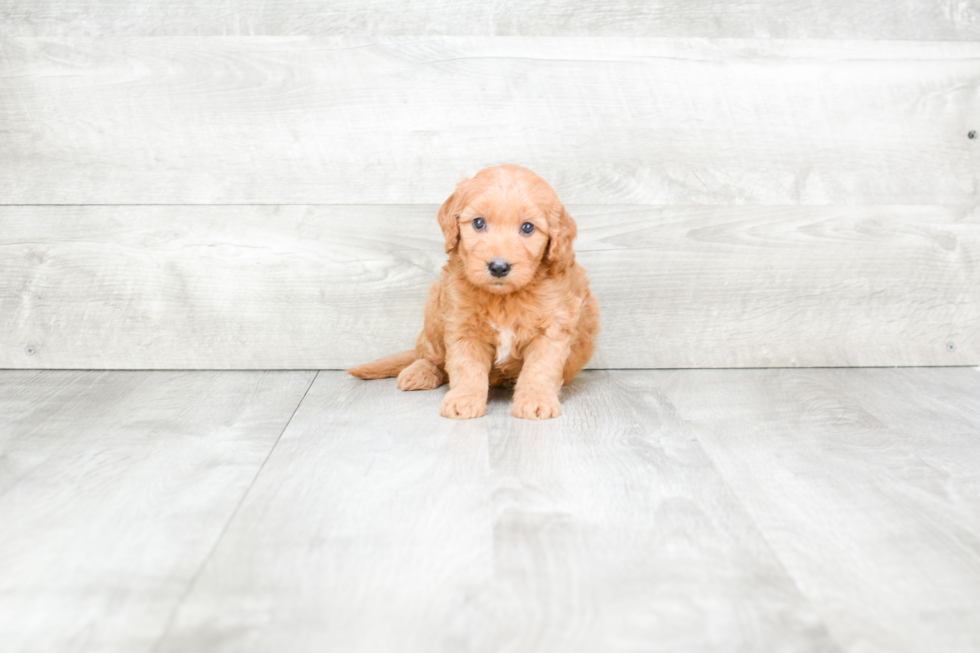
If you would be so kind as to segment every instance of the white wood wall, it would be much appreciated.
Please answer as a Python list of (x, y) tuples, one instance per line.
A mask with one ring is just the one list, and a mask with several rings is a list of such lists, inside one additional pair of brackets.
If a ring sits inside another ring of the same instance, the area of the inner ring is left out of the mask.
[(612, 0), (585, 2), (566, 0), (333, 0), (73, 0), (5, 0), (0, 5), (0, 34), (15, 36), (149, 36), (330, 35), (344, 34), (405, 35), (639, 36), (644, 37), (877, 39), (928, 40), (976, 40), (980, 35), (980, 6), (968, 0), (825, 0)]
[(502, 161), (526, 164), (551, 182), (579, 222), (578, 257), (590, 271), (603, 311), (604, 332), (592, 367), (709, 367), (980, 364), (980, 139), (967, 136), (980, 128), (980, 5), (958, 2), (733, 2), (520, 3), (149, 2), (73, 2), (7, 0), (0, 8), (0, 368), (340, 368), (412, 346), (428, 284), (445, 258), (434, 212), (462, 175)]

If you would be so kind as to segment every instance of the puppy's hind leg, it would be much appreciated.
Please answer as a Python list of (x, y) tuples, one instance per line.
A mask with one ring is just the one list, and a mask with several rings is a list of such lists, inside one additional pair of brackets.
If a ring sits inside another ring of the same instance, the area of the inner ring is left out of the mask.
[(414, 390), (429, 390), (437, 388), (446, 382), (446, 374), (435, 365), (427, 359), (422, 358), (416, 360), (398, 374), (397, 381), (398, 388), (405, 391)]

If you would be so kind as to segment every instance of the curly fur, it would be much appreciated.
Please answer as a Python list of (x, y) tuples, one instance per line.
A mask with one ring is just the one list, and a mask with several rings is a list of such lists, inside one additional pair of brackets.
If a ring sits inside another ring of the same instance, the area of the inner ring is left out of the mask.
[[(397, 375), (400, 390), (435, 389), (448, 380), (450, 387), (439, 409), (443, 416), (462, 419), (485, 415), (489, 385), (514, 385), (513, 415), (529, 419), (545, 419), (560, 416), (559, 391), (577, 374), (592, 356), (599, 327), (599, 310), (584, 269), (576, 263), (572, 244), (577, 232), (576, 225), (549, 184), (529, 170), (512, 164), (486, 168), (470, 179), (464, 179), (437, 212), (449, 259), (439, 280), (432, 285), (425, 309), (425, 324), (414, 349), (348, 370), (358, 378), (383, 378)], [(493, 260), (504, 260), (512, 267), (504, 277), (491, 276), (488, 266)], [(528, 221), (535, 227), (529, 236), (520, 229)], [(476, 218), (485, 220), (482, 230), (473, 225)]]

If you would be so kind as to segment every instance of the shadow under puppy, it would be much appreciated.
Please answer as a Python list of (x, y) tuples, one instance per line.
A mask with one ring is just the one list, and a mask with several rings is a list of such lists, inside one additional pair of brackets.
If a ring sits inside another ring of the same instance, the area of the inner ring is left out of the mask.
[(590, 291), (586, 271), (575, 262), (572, 244), (577, 232), (576, 225), (549, 184), (529, 170), (513, 164), (486, 168), (470, 179), (463, 180), (437, 213), (449, 257), (439, 280), (432, 285), (425, 309), (425, 324), (414, 349), (350, 369), (352, 376), (368, 379), (396, 376), (401, 390), (424, 390), (437, 388), (448, 380), (450, 387), (439, 408), (444, 417), (464, 419), (485, 415), (489, 385), (514, 385), (512, 412), (518, 418), (545, 419), (560, 416), (559, 391), (579, 372), (592, 355), (599, 326), (599, 305)]

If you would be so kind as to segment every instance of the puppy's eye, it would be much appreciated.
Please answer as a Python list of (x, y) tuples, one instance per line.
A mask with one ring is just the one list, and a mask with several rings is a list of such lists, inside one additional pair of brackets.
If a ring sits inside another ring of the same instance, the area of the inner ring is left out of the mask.
[(529, 222), (524, 222), (521, 228), (521, 232), (526, 235), (530, 235), (534, 232), (535, 228), (533, 224)]
[(478, 217), (473, 220), (472, 224), (475, 230), (480, 230), (484, 229), (485, 225), (485, 219)]

